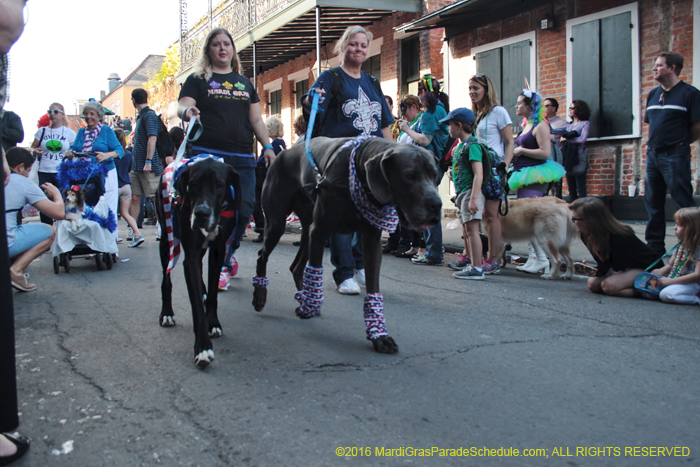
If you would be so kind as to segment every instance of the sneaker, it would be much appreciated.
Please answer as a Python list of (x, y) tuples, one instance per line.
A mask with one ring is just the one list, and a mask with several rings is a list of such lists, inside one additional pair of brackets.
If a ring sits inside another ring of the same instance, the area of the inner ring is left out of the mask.
[(128, 248), (132, 248), (137, 247), (145, 241), (144, 237), (142, 236), (138, 236), (140, 237), (134, 237), (132, 241), (128, 246)]
[(478, 270), (474, 266), (469, 265), (461, 271), (453, 273), (453, 276), (459, 279), (476, 280), (483, 280), (485, 277), (483, 270)]
[(471, 258), (466, 255), (460, 255), (460, 256), (459, 260), (454, 262), (448, 263), (448, 266), (453, 269), (459, 271), (463, 270), (466, 266), (471, 264)]
[(238, 269), (238, 263), (235, 257), (236, 256), (232, 256), (230, 260), (230, 266), (229, 270), (230, 272), (230, 276), (233, 277), (237, 275)]
[(348, 278), (339, 285), (338, 285), (337, 289), (340, 294), (349, 295), (356, 295), (360, 294), (360, 287), (354, 278)]
[(366, 281), (365, 272), (364, 268), (359, 270), (354, 270), (354, 277), (355, 281), (359, 284), (360, 287), (366, 287)]
[(498, 263), (490, 259), (486, 261), (485, 261), (483, 265), (482, 264), (482, 269), (485, 275), (499, 275), (501, 272), (500, 267)]
[(128, 227), (127, 233), (126, 240), (129, 241), (133, 240), (134, 233), (132, 228), (130, 227)]
[(119, 237), (118, 237), (116, 241), (116, 243), (122, 243), (123, 241), (123, 239)]
[(231, 275), (228, 268), (224, 266), (221, 271), (219, 279), (218, 288), (221, 291), (226, 291), (230, 285), (230, 281)]
[(160, 224), (158, 223), (156, 227), (156, 241), (160, 241), (161, 239), (162, 230)]
[(144, 219), (143, 225), (148, 225), (148, 226), (152, 225), (156, 225), (157, 221), (158, 220), (154, 217), (152, 217), (145, 220)]
[(436, 260), (428, 258), (427, 255), (421, 255), (421, 256), (414, 258), (410, 260), (415, 264), (427, 265), (431, 265), (438, 266), (443, 265), (443, 260)]

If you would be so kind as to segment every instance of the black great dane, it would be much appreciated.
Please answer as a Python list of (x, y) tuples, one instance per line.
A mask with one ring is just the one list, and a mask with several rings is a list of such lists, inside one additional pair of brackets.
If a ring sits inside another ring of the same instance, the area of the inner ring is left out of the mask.
[(266, 266), (269, 257), (285, 230), (286, 217), (293, 211), (299, 217), (302, 227), (301, 246), (290, 268), (298, 291), (295, 297), (300, 304), (295, 313), (301, 318), (319, 316), (323, 297), (323, 257), (324, 243), (332, 234), (361, 232), (367, 291), (364, 304), (364, 315), (368, 338), (378, 353), (396, 353), (399, 347), (386, 331), (383, 313), (383, 298), (379, 290), (379, 277), (381, 261), (381, 230), (396, 220), (396, 211), (402, 224), (412, 229), (422, 229), (440, 222), (441, 201), (435, 186), (438, 169), (432, 153), (415, 145), (401, 144), (381, 138), (333, 138), (317, 137), (310, 142), (313, 158), (323, 179), (319, 186), (313, 168), (307, 159), (303, 145), (297, 145), (280, 153), (270, 166), (262, 193), (262, 203), (266, 219), (263, 246), (258, 255), (253, 303), (256, 310), (261, 311), (266, 304), (267, 290)]
[[(172, 237), (178, 232), (181, 247), (184, 252), (183, 266), (192, 312), (195, 337), (194, 352), (196, 366), (206, 367), (214, 360), (214, 353), (211, 338), (220, 337), (223, 332), (217, 313), (218, 276), (224, 262), (226, 243), (236, 224), (236, 212), (240, 204), (240, 179), (234, 168), (210, 156), (197, 156), (175, 171), (173, 187), (177, 195), (174, 199), (168, 199), (167, 189), (159, 189), (156, 197), (158, 217), (164, 233), (160, 246), (160, 258), (163, 269), (162, 294), (162, 308), (159, 320), (161, 327), (175, 326), (172, 304), (172, 284), (169, 271), (174, 267), (171, 249), (177, 251), (177, 240)], [(202, 262), (207, 249), (209, 250), (207, 288), (204, 284), (202, 274)], [(168, 226), (167, 217), (172, 218), (172, 229)], [(163, 175), (169, 175), (173, 168), (169, 167)], [(167, 210), (173, 216), (166, 216)]]

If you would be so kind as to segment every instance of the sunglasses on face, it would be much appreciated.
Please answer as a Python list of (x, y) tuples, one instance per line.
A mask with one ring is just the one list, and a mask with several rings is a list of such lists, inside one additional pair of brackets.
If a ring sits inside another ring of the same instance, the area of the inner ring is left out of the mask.
[(399, 106), (401, 114), (403, 115), (407, 112), (407, 108), (408, 108), (406, 104), (401, 102)]
[(575, 222), (581, 221), (585, 221), (585, 219), (583, 218), (572, 218), (572, 221)]
[(56, 109), (52, 110), (49, 110), (47, 111), (48, 115), (57, 115), (61, 113), (63, 113), (63, 111)]
[(575, 110), (575, 107), (571, 106), (570, 108), (569, 106), (569, 110)]
[(554, 105), (550, 104), (546, 104), (543, 106), (548, 107), (554, 107)]

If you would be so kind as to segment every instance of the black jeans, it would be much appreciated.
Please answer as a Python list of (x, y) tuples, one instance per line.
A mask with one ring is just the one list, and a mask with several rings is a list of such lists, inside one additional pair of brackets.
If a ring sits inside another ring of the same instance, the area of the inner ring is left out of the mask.
[(572, 175), (566, 174), (566, 178), (569, 192), (569, 203), (579, 198), (587, 197), (586, 186), (586, 179), (587, 171), (585, 171), (579, 175)]

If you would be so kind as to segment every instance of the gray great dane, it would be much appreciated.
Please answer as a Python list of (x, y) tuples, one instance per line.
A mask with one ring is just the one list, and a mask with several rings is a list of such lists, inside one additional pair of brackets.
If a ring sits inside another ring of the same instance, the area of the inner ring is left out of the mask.
[[(364, 315), (368, 338), (378, 353), (396, 353), (399, 347), (386, 331), (383, 313), (383, 299), (379, 290), (379, 276), (382, 257), (381, 248), (381, 228), (366, 219), (365, 210), (385, 211), (395, 208), (402, 225), (415, 230), (427, 228), (441, 221), (441, 201), (435, 185), (438, 169), (434, 157), (429, 151), (414, 145), (396, 143), (382, 138), (361, 139), (316, 137), (310, 141), (311, 152), (323, 180), (319, 185), (313, 168), (307, 159), (303, 145), (297, 145), (280, 153), (270, 166), (262, 193), (262, 204), (265, 214), (264, 244), (258, 255), (256, 275), (253, 280), (254, 290), (253, 304), (256, 311), (262, 311), (266, 303), (268, 282), (266, 275), (268, 258), (284, 233), (288, 215), (294, 211), (299, 218), (302, 226), (301, 246), (290, 268), (298, 291), (295, 297), (300, 303), (295, 313), (301, 318), (310, 318), (319, 315), (323, 296), (323, 265), (324, 242), (333, 234), (358, 232), (363, 233), (362, 245), (365, 268), (367, 294), (364, 305)], [(358, 195), (370, 205), (358, 209)], [(356, 173), (356, 178), (350, 179), (350, 173)]]

